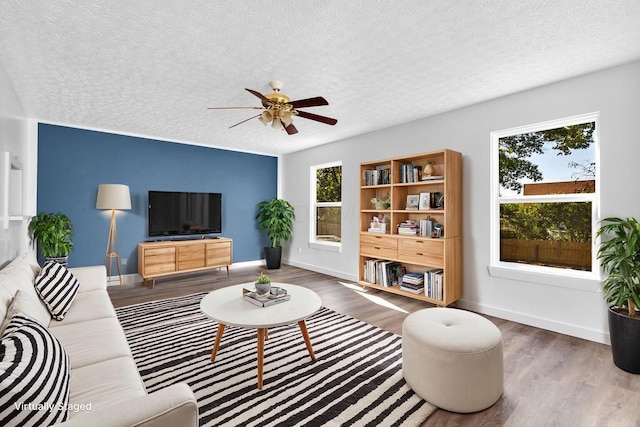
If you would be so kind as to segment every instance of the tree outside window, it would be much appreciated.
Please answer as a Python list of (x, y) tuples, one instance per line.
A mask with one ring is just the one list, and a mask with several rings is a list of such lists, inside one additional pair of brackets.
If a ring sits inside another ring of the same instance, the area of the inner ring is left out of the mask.
[(596, 115), (591, 116), (565, 120), (560, 127), (556, 121), (553, 127), (538, 125), (512, 132), (503, 131), (493, 137), (497, 140), (498, 169), (497, 173), (498, 195), (499, 261), (519, 264), (585, 271), (591, 271), (594, 263), (593, 236), (597, 198), (596, 187)]
[(313, 204), (314, 218), (314, 228), (312, 235), (316, 241), (341, 243), (341, 207), (342, 185), (342, 164), (331, 164), (329, 165), (312, 167), (315, 169), (315, 195)]

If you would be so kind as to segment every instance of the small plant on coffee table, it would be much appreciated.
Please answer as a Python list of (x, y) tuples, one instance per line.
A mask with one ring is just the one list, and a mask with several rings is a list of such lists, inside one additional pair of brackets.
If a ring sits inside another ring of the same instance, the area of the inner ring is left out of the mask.
[(256, 291), (257, 295), (264, 295), (270, 292), (271, 281), (270, 278), (266, 275), (265, 274), (261, 274), (255, 283)]

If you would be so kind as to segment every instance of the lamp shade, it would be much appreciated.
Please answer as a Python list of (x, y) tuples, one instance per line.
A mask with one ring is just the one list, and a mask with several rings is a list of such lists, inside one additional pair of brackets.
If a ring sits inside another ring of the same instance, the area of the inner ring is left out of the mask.
[(131, 209), (131, 201), (129, 189), (128, 185), (116, 184), (100, 184), (98, 190), (96, 205), (96, 209), (108, 209), (127, 210)]

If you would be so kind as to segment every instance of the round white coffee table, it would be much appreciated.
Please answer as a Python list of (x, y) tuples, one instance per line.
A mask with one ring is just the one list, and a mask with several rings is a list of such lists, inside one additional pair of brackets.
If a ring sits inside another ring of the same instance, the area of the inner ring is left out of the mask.
[(321, 299), (316, 293), (309, 289), (299, 286), (290, 284), (273, 282), (272, 286), (284, 288), (291, 297), (289, 301), (285, 301), (268, 307), (259, 307), (243, 299), (243, 289), (254, 289), (254, 282), (230, 286), (212, 291), (201, 300), (200, 307), (203, 313), (219, 323), (218, 328), (211, 356), (212, 363), (214, 361), (226, 326), (232, 326), (257, 329), (257, 352), (258, 388), (262, 390), (263, 380), (264, 343), (268, 333), (268, 328), (295, 323), (298, 323), (308, 351), (311, 358), (315, 361), (315, 357), (304, 319), (305, 320), (321, 308)]

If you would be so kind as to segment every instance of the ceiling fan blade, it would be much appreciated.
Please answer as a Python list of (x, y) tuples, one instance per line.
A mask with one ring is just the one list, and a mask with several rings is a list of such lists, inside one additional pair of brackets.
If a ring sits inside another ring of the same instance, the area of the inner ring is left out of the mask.
[(288, 103), (290, 105), (295, 109), (298, 108), (302, 108), (320, 106), (329, 105), (327, 101), (322, 97), (315, 97), (311, 98), (293, 101)]
[(297, 128), (292, 124), (294, 123), (291, 123), (287, 126), (283, 126), (288, 135), (290, 135), (297, 134), (298, 132)]
[(296, 110), (297, 116), (316, 121), (330, 125), (335, 125), (337, 122), (337, 120), (332, 118), (327, 117), (303, 111)]
[(251, 89), (245, 88), (245, 90), (246, 90), (263, 101), (268, 103), (270, 102), (268, 98), (267, 98), (262, 94), (256, 91)]
[(261, 116), (260, 115), (259, 113), (258, 115), (256, 115), (244, 120), (229, 127), (229, 129), (237, 126), (250, 120)]
[(263, 109), (263, 107), (257, 107), (254, 106), (250, 107), (207, 107), (207, 109)]

